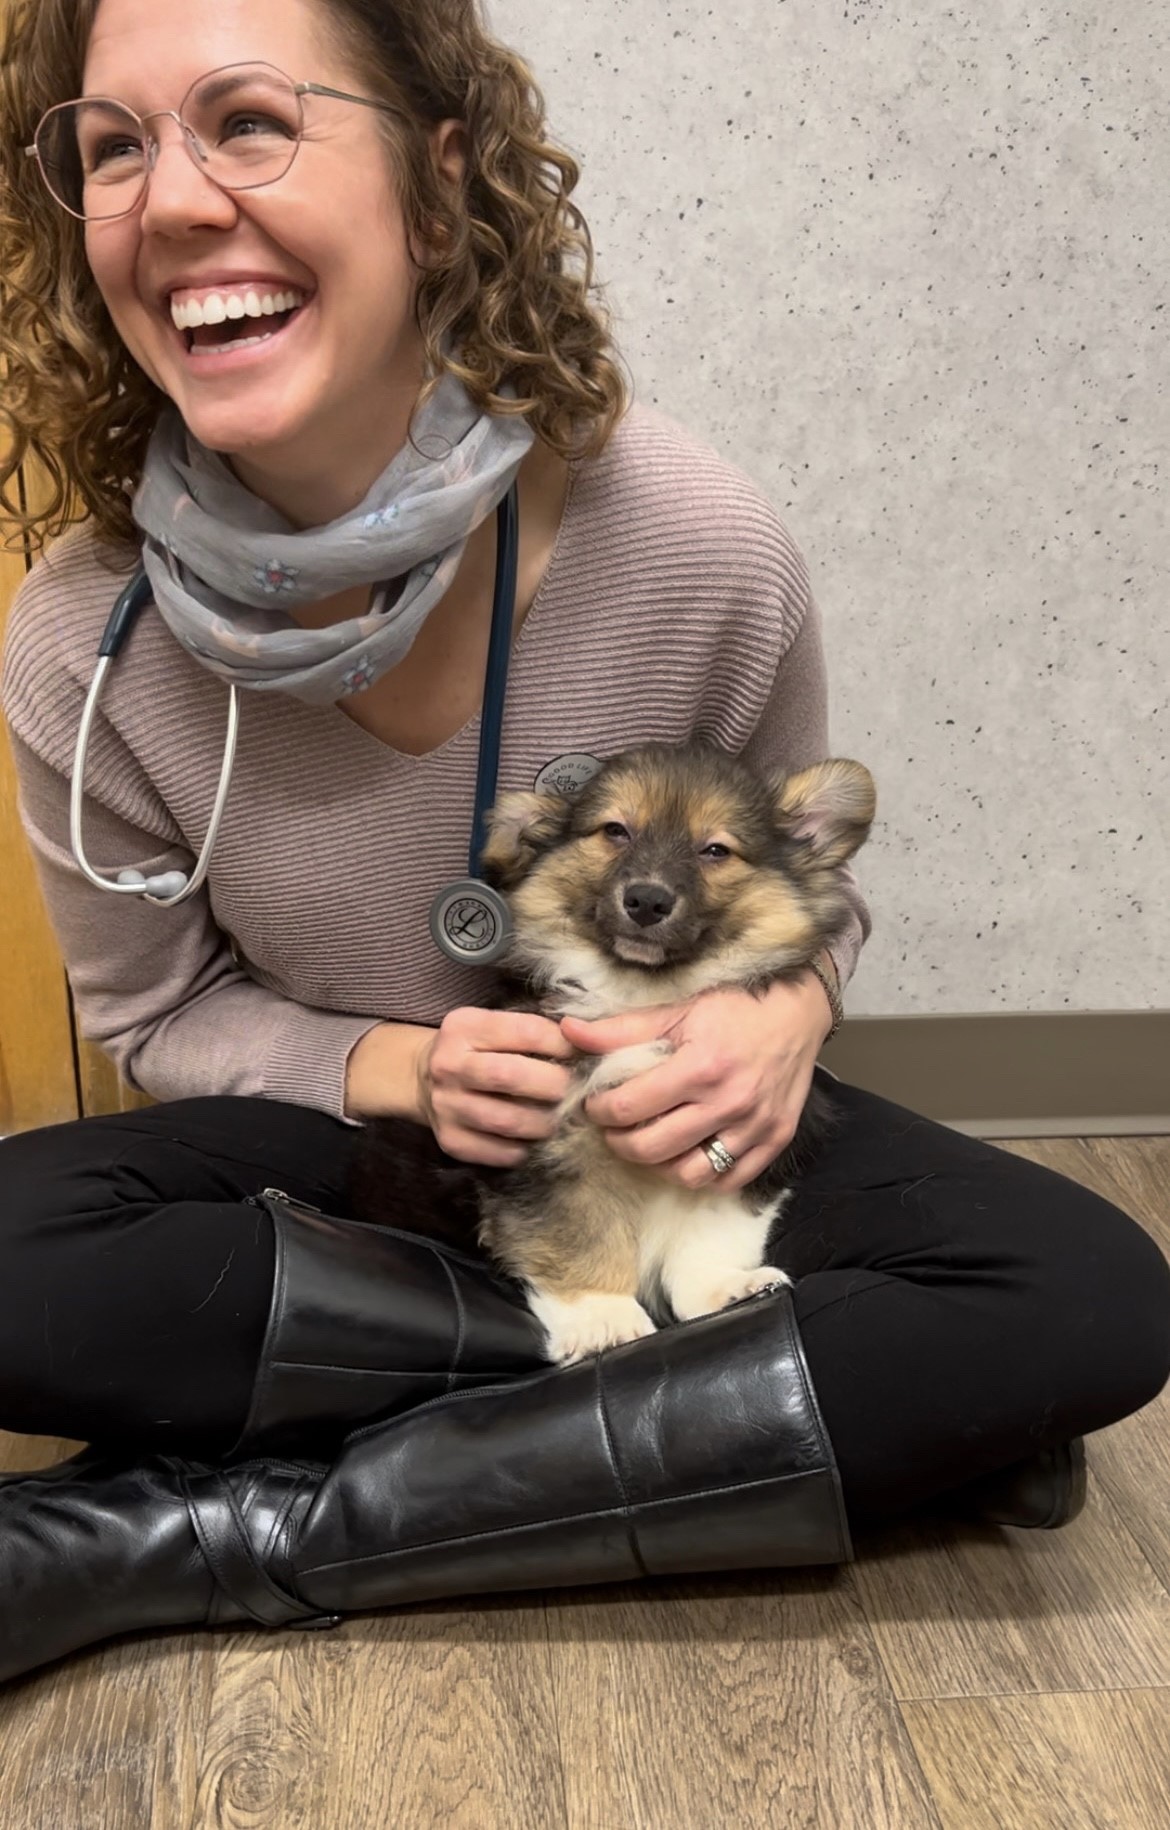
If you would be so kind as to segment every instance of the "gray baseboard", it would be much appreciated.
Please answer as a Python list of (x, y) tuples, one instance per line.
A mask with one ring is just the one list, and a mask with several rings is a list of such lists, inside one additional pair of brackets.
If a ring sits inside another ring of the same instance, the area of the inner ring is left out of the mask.
[(1123, 1013), (1004, 1013), (852, 1018), (823, 1053), (823, 1064), (840, 1078), (974, 1136), (999, 1137), (1170, 1134), (1170, 1010)]

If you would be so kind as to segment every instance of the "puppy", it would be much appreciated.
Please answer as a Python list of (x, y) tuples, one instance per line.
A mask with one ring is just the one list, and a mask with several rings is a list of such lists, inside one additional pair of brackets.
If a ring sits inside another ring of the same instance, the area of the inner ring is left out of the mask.
[[(875, 810), (874, 783), (863, 765), (838, 758), (767, 783), (715, 747), (646, 745), (615, 756), (576, 794), (514, 793), (502, 796), (491, 817), (483, 876), (508, 897), (515, 929), (501, 1001), (506, 1007), (595, 1019), (734, 986), (758, 995), (776, 980), (795, 974), (841, 932), (850, 915), (841, 869), (868, 836)], [(481, 1244), (527, 1291), (530, 1306), (546, 1330), (550, 1359), (568, 1362), (653, 1331), (656, 1321), (695, 1318), (789, 1279), (764, 1253), (791, 1184), (831, 1129), (831, 1103), (814, 1087), (789, 1148), (743, 1192), (687, 1191), (615, 1156), (582, 1108), (591, 1094), (619, 1086), (673, 1052), (666, 1039), (597, 1057), (579, 1055), (554, 1133), (512, 1171), (463, 1166), (475, 1189), (470, 1203), (449, 1158), (434, 1185), (457, 1217), (476, 1211)], [(375, 1220), (378, 1185), (389, 1195), (385, 1168), (392, 1155), (402, 1165), (402, 1127), (374, 1120), (359, 1212)]]

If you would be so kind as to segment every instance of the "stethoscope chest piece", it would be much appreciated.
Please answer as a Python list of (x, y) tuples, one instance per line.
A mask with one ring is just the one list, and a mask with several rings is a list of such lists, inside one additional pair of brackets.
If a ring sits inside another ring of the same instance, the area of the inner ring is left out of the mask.
[(511, 941), (512, 925), (507, 903), (502, 895), (480, 879), (470, 877), (447, 884), (435, 898), (430, 911), (430, 930), (437, 947), (449, 959), (458, 964), (483, 966), (497, 963), (507, 952)]

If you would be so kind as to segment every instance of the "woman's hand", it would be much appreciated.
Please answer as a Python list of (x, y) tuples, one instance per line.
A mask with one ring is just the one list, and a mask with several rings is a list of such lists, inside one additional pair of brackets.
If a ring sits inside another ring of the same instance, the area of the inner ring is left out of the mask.
[[(748, 1185), (791, 1141), (810, 1088), (815, 1061), (833, 1021), (823, 989), (811, 972), (798, 979), (776, 982), (762, 998), (734, 990), (705, 993), (688, 1003), (653, 1008), (596, 1023), (565, 1017), (560, 1028), (575, 1048), (599, 1054), (665, 1036), (675, 1044), (675, 1054), (614, 1090), (593, 1096), (586, 1104), (586, 1114), (605, 1130), (608, 1144), (618, 1156), (655, 1170), (665, 1179), (695, 1190), (718, 1182), (729, 1193)], [(717, 1136), (736, 1159), (734, 1168), (717, 1176), (700, 1145)]]
[(391, 1022), (378, 1023), (363, 1035), (348, 1056), (344, 1108), (348, 1117), (398, 1116), (429, 1125), (448, 1154), (465, 1161), (511, 1168), (523, 1160), (528, 1142), (548, 1135), (554, 1127), (556, 1105), (568, 1089), (570, 1075), (561, 1062), (571, 1060), (574, 1052), (556, 1023), (538, 1016), (466, 1007), (450, 1011), (439, 1029)]
[(531, 1142), (547, 1137), (554, 1128), (556, 1106), (569, 1090), (570, 1074), (565, 1064), (575, 1053), (555, 1022), (537, 1015), (464, 1007), (451, 1011), (419, 1052), (417, 1080), (421, 1109), (443, 1150), (462, 1161), (511, 1168), (522, 1162)]

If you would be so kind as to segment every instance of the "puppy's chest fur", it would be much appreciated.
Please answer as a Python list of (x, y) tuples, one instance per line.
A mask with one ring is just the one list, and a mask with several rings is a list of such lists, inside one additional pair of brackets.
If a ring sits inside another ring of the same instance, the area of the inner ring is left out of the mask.
[[(793, 1183), (818, 1155), (834, 1124), (833, 1105), (814, 1085), (790, 1146), (742, 1192), (725, 1193), (717, 1182), (692, 1193), (616, 1155), (584, 1109), (590, 1095), (615, 1088), (670, 1055), (670, 1043), (658, 1040), (597, 1057), (582, 1054), (571, 1064), (572, 1084), (558, 1111), (557, 1128), (513, 1170), (459, 1163), (444, 1154), (428, 1128), (404, 1120), (381, 1118), (370, 1121), (351, 1176), (351, 1197), (358, 1216), (377, 1224), (402, 1225), (467, 1248), (476, 1237), (508, 1274), (535, 1289), (551, 1291), (585, 1288), (630, 1290), (658, 1322), (668, 1321), (687, 1297), (678, 1266), (730, 1257), (750, 1266), (762, 1263)], [(500, 988), (499, 1004), (559, 1018), (582, 1000), (535, 995), (514, 985)], [(663, 1277), (668, 1260), (674, 1265), (674, 1278)], [(606, 1014), (592, 1006), (581, 1015)], [(699, 1307), (709, 1306), (706, 1288)]]
[(763, 1174), (741, 1192), (725, 1193), (717, 1181), (698, 1191), (687, 1190), (615, 1154), (584, 1109), (589, 1096), (616, 1088), (671, 1055), (671, 1044), (659, 1040), (620, 1050), (603, 1057), (579, 1056), (573, 1066), (573, 1084), (559, 1111), (557, 1128), (548, 1139), (534, 1146), (519, 1169), (475, 1171), (479, 1188), (480, 1238), (497, 1259), (530, 1284), (552, 1291), (567, 1284), (604, 1289), (627, 1288), (660, 1323), (678, 1311), (679, 1291), (673, 1286), (681, 1256), (707, 1262), (713, 1245), (758, 1264), (764, 1260), (769, 1238), (795, 1176), (816, 1151), (829, 1125), (829, 1107), (815, 1088), (792, 1144)]

